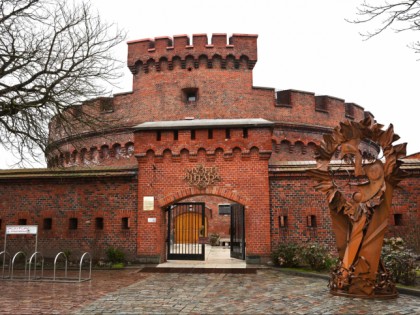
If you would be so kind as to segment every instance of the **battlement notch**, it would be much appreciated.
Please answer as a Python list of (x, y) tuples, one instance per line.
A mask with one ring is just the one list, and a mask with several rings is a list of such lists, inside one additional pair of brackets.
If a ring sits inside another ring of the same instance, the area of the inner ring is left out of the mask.
[(227, 35), (223, 33), (218, 33), (212, 35), (210, 44), (208, 40), (207, 34), (193, 34), (191, 43), (189, 35), (176, 35), (172, 38), (167, 36), (157, 37), (153, 39), (148, 38), (128, 42), (128, 57), (127, 64), (133, 74), (136, 74), (140, 65), (146, 64), (151, 60), (158, 62), (163, 59), (171, 63), (176, 58), (180, 58), (183, 62), (188, 57), (198, 61), (200, 57), (205, 56), (209, 59), (217, 56), (224, 60), (231, 56), (238, 61), (244, 58), (248, 60), (248, 68), (252, 69), (257, 60), (257, 39), (258, 35), (248, 34), (233, 34), (227, 41)]

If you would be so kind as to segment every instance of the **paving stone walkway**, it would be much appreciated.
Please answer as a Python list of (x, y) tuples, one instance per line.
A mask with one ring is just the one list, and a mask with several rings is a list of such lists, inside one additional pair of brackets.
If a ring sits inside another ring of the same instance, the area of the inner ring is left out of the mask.
[(232, 274), (208, 273), (204, 274), (188, 273), (146, 273), (135, 270), (93, 272), (93, 281), (76, 284), (27, 283), (1, 282), (2, 290), (0, 297), (0, 313), (5, 314), (139, 314), (312, 314), (420, 314), (420, 298), (401, 294), (396, 300), (373, 300), (353, 299), (331, 296), (326, 286), (326, 280), (285, 274), (273, 269), (263, 269), (254, 274)]

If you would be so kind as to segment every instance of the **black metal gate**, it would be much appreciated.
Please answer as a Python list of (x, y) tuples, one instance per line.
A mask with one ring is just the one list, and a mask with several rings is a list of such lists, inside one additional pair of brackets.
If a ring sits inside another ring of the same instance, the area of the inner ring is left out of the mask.
[(205, 238), (207, 235), (207, 231), (205, 215), (205, 203), (179, 203), (171, 206), (167, 209), (168, 234), (167, 242), (168, 254), (167, 260), (205, 260)]
[(244, 206), (237, 204), (231, 204), (231, 240), (230, 257), (245, 260), (245, 223), (244, 210)]

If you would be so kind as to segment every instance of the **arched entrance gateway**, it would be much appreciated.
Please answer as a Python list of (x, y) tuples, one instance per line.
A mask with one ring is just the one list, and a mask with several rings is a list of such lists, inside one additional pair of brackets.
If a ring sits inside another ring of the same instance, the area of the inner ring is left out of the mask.
[(196, 119), (192, 120), (146, 122), (135, 127), (135, 155), (139, 164), (139, 173), (138, 252), (138, 257), (145, 262), (162, 262), (168, 259), (193, 259), (204, 260), (204, 242), (210, 231), (210, 216), (206, 211), (206, 200), (222, 197), (226, 202), (221, 204), (229, 207), (229, 234), (233, 257), (256, 263), (270, 256), (270, 224), (268, 162), (271, 152), (272, 122), (262, 119)]

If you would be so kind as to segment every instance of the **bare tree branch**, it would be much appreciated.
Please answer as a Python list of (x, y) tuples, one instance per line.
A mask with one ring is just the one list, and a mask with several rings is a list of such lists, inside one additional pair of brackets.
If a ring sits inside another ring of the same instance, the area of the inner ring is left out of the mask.
[[(48, 140), (48, 122), (55, 116), (64, 121), (69, 121), (70, 108), (86, 100), (109, 94), (108, 89), (121, 76), (119, 71), (124, 65), (113, 58), (111, 50), (124, 40), (126, 34), (113, 25), (102, 21), (86, 2), (76, 3), (63, 0), (1, 0), (0, 5), (0, 144), (7, 149), (13, 150), (16, 155), (29, 154), (39, 159), (39, 149), (46, 151)], [(94, 128), (100, 125), (97, 117), (87, 114), (77, 116), (77, 124), (87, 124)], [(74, 116), (71, 123), (75, 124)]]
[[(368, 23), (377, 25), (375, 29), (362, 34), (367, 40), (381, 33), (390, 28), (397, 32), (401, 32), (410, 30), (415, 31), (420, 31), (420, 0), (409, 0), (405, 1), (397, 0), (388, 0), (378, 4), (371, 4), (366, 1), (358, 8), (357, 15), (361, 18), (354, 20), (348, 20), (349, 22), (357, 24)], [(409, 45), (416, 53), (420, 52), (420, 41), (415, 41)]]

